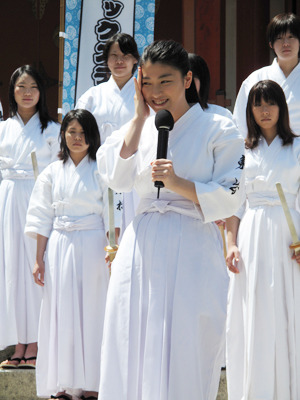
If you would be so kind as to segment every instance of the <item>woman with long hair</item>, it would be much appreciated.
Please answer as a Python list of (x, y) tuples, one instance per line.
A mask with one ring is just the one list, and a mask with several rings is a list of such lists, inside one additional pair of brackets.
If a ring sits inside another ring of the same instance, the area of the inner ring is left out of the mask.
[(289, 125), (289, 115), (284, 93), (280, 86), (274, 81), (264, 80), (254, 85), (249, 94), (246, 113), (248, 130), (246, 141), (245, 168), (245, 203), (238, 213), (227, 220), (228, 242), (228, 253), (226, 261), (231, 273), (228, 308), (227, 347), (227, 375), (229, 400), (251, 399), (296, 400), (300, 398), (300, 297), (298, 288), (300, 284), (300, 256), (295, 257), (289, 247), (292, 241), (290, 233), (276, 188), (276, 183), (281, 182), (296, 229), (300, 234), (300, 215), (295, 206), (300, 185), (300, 138), (293, 133)]
[(45, 88), (41, 77), (35, 69), (28, 65), (24, 65), (13, 73), (10, 81), (9, 92), (10, 118), (0, 124), (0, 271), (0, 290), (2, 298), (0, 305), (0, 348), (16, 344), (15, 352), (10, 359), (1, 363), (1, 368), (34, 367), (37, 349), (38, 322), (42, 292), (33, 282), (31, 271), (34, 264), (35, 254), (35, 244), (32, 239), (25, 237), (24, 232), (26, 213), (30, 197), (34, 184), (34, 174), (31, 153), (35, 152), (37, 160), (37, 165), (40, 172), (51, 162), (57, 158), (59, 147), (58, 137), (59, 127), (50, 116), (47, 109)]

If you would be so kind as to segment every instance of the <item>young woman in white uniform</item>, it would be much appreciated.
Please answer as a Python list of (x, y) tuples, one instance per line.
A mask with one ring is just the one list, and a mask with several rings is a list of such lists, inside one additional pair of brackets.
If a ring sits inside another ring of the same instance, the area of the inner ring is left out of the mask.
[(228, 240), (228, 249), (227, 264), (232, 272), (229, 293), (227, 339), (227, 376), (229, 399), (234, 400), (262, 399), (267, 400), (300, 399), (300, 265), (300, 255), (294, 261), (289, 246), (292, 240), (275, 185), (280, 181), (285, 195), (299, 236), (300, 232), (300, 215), (295, 206), (300, 184), (300, 138), (294, 135), (289, 126), (288, 110), (284, 94), (280, 86), (275, 82), (267, 80), (257, 83), (250, 91), (247, 108), (248, 135), (246, 140), (245, 179), (246, 204), (237, 215), (227, 220)]
[(16, 349), (10, 360), (6, 360), (1, 364), (1, 368), (34, 367), (37, 350), (38, 323), (42, 291), (34, 283), (32, 276), (32, 270), (35, 258), (35, 241), (25, 236), (24, 231), (28, 203), (34, 184), (34, 174), (31, 156), (33, 150), (36, 154), (39, 173), (51, 162), (57, 159), (59, 148), (58, 136), (59, 132), (59, 125), (53, 121), (48, 112), (46, 104), (45, 89), (40, 75), (28, 64), (17, 69), (12, 75), (9, 90), (10, 118), (0, 124), (0, 291), (1, 295), (0, 308), (0, 348), (16, 344)]
[(81, 109), (70, 111), (64, 118), (61, 129), (61, 142), (60, 161), (51, 164), (38, 178), (31, 197), (28, 211), (25, 231), (29, 235), (37, 238), (37, 254), (34, 272), (35, 282), (44, 287), (44, 291), (39, 329), (39, 351), (37, 361), (37, 394), (43, 397), (50, 396), (57, 399), (71, 399), (72, 395), (91, 400), (96, 399), (99, 386), (101, 345), (106, 297), (109, 275), (108, 269), (105, 263), (105, 253), (104, 248), (107, 244), (106, 232), (108, 231), (107, 187), (100, 178), (96, 162), (96, 152), (100, 145), (100, 137), (96, 121), (90, 112)]
[[(114, 35), (106, 42), (103, 53), (103, 57), (111, 75), (108, 81), (91, 88), (80, 97), (75, 108), (82, 108), (90, 111), (96, 119), (101, 137), (102, 144), (107, 138), (113, 132), (129, 121), (130, 121), (134, 114), (134, 96), (135, 92), (133, 76), (140, 58), (138, 52), (137, 45), (133, 37), (125, 33), (119, 33)], [(115, 198), (119, 200), (123, 211), (123, 231), (135, 216), (135, 212), (139, 199), (135, 192), (123, 194), (119, 193), (115, 194)]]
[[(136, 108), (135, 115), (131, 122), (110, 136), (97, 154), (99, 172), (114, 190), (130, 191), (134, 186), (141, 198), (138, 214), (125, 231), (118, 253), (113, 263), (105, 319), (99, 398), (103, 400), (183, 400), (215, 399), (218, 389), (224, 342), (228, 277), (222, 252), (222, 243), (218, 228), (213, 221), (229, 216), (240, 206), (239, 186), (242, 178), (243, 142), (234, 125), (229, 119), (202, 112), (194, 86), (194, 105), (190, 106), (186, 99), (186, 91), (192, 83), (192, 74), (189, 68), (188, 55), (181, 45), (172, 41), (159, 41), (148, 46), (144, 52), (136, 81)], [(149, 117), (149, 106), (156, 112), (166, 108), (173, 116), (176, 125), (170, 133), (167, 159), (156, 160), (157, 134), (153, 117)], [(165, 187), (161, 189), (159, 200), (153, 183), (156, 179), (163, 182)]]

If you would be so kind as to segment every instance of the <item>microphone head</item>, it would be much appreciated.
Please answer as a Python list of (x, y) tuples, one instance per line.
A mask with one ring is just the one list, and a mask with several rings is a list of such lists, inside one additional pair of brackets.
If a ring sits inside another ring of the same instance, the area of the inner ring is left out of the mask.
[(157, 129), (157, 130), (162, 129), (166, 129), (170, 131), (173, 129), (174, 124), (174, 120), (171, 113), (167, 110), (161, 110), (157, 112), (155, 118), (155, 125)]

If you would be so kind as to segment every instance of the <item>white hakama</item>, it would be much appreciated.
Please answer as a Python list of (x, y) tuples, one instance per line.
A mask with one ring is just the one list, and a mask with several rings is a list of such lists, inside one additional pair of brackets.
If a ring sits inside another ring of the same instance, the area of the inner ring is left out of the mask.
[(276, 57), (272, 64), (253, 72), (243, 83), (239, 91), (234, 108), (233, 117), (238, 127), (240, 133), (245, 137), (247, 136), (246, 109), (249, 93), (254, 84), (255, 84), (262, 80), (272, 80), (279, 84), (283, 90), (285, 95), (289, 111), (290, 125), (295, 134), (300, 135), (300, 63), (295, 67), (287, 78), (279, 66)]
[[(111, 75), (109, 80), (87, 90), (77, 101), (76, 108), (81, 108), (90, 111), (94, 116), (97, 122), (100, 134), (102, 144), (105, 142), (106, 138), (110, 136), (112, 132), (119, 129), (133, 118), (135, 111), (134, 101), (135, 89), (133, 77), (120, 89)], [(135, 190), (129, 193), (115, 193), (115, 198), (120, 202), (120, 210), (122, 213), (122, 233), (134, 217), (139, 202), (139, 198)]]
[(300, 236), (300, 214), (294, 209), (300, 182), (300, 139), (294, 139), (293, 145), (282, 146), (281, 139), (277, 136), (269, 147), (264, 138), (260, 139), (258, 147), (253, 150), (247, 150), (245, 163), (246, 191), (248, 206), (241, 220), (238, 235), (238, 246), (240, 251), (239, 274), (231, 274), (228, 310), (227, 345), (227, 377), (229, 400), (263, 399), (268, 400), (298, 400), (300, 395), (300, 266), (291, 258), (292, 252), (289, 248), (292, 240), (274, 183), (280, 182), (285, 193), (298, 234)]
[(160, 193), (160, 198), (156, 199), (157, 191), (151, 180), (151, 162), (156, 159), (157, 131), (152, 117), (148, 119), (143, 130), (138, 152), (125, 161), (119, 155), (128, 126), (113, 134), (97, 153), (98, 166), (105, 180), (116, 190), (129, 191), (134, 186), (141, 198), (137, 216), (125, 231), (119, 250), (113, 264), (105, 319), (99, 396), (100, 400), (197, 400), (202, 399), (211, 400), (216, 398), (223, 359), (228, 276), (222, 251), (222, 242), (218, 228), (213, 221), (231, 215), (240, 204), (239, 186), (242, 173), (240, 161), (243, 153), (243, 142), (232, 122), (228, 119), (204, 113), (199, 105), (195, 105), (176, 122), (169, 138), (168, 158), (172, 159), (176, 174), (194, 182), (201, 207), (175, 193), (163, 188)]
[(37, 368), (36, 372), (38, 396), (48, 396), (59, 391), (65, 390), (69, 393), (76, 393), (80, 390), (98, 391), (99, 385), (101, 345), (106, 297), (109, 278), (109, 272), (105, 262), (105, 253), (104, 248), (107, 244), (104, 222), (104, 216), (108, 215), (107, 204), (107, 190), (100, 178), (95, 160), (90, 162), (87, 155), (76, 168), (71, 158), (64, 165), (61, 160), (51, 164), (39, 177), (34, 188), (28, 210), (26, 226), (26, 233), (32, 236), (39, 234), (49, 237), (45, 254), (45, 281), (39, 329)]
[(0, 124), (0, 263), (0, 291), (2, 300), (0, 302), (0, 349), (19, 343), (26, 344), (36, 342), (38, 333), (38, 323), (42, 290), (33, 282), (32, 271), (35, 262), (36, 248), (36, 242), (24, 235), (26, 215), (29, 200), (34, 184), (34, 177), (31, 156), (32, 151), (36, 152), (38, 167), (41, 172), (50, 162), (56, 159), (59, 148), (58, 136), (59, 130), (59, 125), (51, 122), (42, 134), (38, 112), (25, 125), (18, 114)]

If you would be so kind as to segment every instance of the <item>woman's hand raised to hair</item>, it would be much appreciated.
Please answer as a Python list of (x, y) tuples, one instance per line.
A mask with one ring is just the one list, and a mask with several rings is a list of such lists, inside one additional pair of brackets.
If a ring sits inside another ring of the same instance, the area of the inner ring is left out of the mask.
[(136, 118), (140, 118), (144, 120), (146, 120), (150, 114), (150, 110), (149, 107), (145, 101), (142, 91), (142, 70), (139, 66), (138, 71), (137, 79), (135, 78), (134, 77), (135, 91), (134, 101), (135, 103), (135, 116)]

